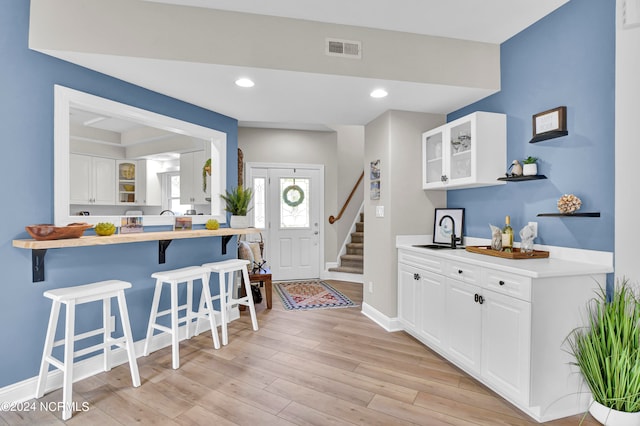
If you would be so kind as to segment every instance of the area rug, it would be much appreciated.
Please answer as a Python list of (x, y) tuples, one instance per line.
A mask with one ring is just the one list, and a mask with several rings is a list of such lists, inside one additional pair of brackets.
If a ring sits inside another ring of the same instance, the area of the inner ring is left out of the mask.
[(351, 307), (358, 306), (350, 299), (323, 281), (314, 280), (312, 281), (281, 282), (273, 283), (283, 303), (286, 310), (304, 310)]

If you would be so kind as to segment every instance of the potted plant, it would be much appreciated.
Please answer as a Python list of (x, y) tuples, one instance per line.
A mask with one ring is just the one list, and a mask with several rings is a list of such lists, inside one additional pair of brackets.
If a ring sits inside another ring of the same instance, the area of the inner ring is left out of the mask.
[(202, 187), (204, 192), (206, 193), (207, 185), (207, 176), (211, 176), (211, 158), (207, 159), (203, 166), (202, 173), (203, 182)]
[(253, 196), (253, 192), (251, 188), (243, 188), (242, 186), (238, 186), (231, 191), (224, 191), (227, 193), (219, 195), (226, 202), (226, 206), (225, 210), (231, 214), (230, 223), (230, 228), (244, 228), (248, 227), (248, 219), (246, 215), (249, 210), (249, 205)]
[(526, 176), (533, 176), (537, 175), (537, 162), (538, 158), (530, 156), (523, 160), (523, 175)]
[(607, 300), (606, 290), (601, 289), (597, 296), (587, 305), (588, 324), (571, 332), (567, 339), (571, 354), (575, 357), (575, 361), (591, 392), (594, 400), (589, 409), (594, 418), (606, 425), (640, 425), (640, 302), (634, 290), (629, 284), (628, 280), (624, 279), (616, 284), (611, 299)]

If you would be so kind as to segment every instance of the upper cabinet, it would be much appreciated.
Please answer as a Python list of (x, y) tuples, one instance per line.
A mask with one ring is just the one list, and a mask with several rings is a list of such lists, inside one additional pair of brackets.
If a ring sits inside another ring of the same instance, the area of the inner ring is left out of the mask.
[(118, 191), (118, 204), (125, 204), (138, 205), (161, 206), (161, 192), (160, 179), (158, 173), (159, 167), (157, 162), (150, 160), (117, 160), (118, 181), (117, 183)]
[(505, 182), (497, 181), (495, 177), (503, 175), (506, 169), (506, 114), (482, 112), (476, 112), (424, 133), (422, 140), (423, 178), (422, 183), (423, 189), (442, 190), (466, 188), (504, 184)]
[(211, 199), (211, 176), (202, 170), (209, 158), (206, 150), (198, 151), (180, 154), (180, 199), (182, 204), (208, 204)]
[(113, 205), (115, 202), (116, 190), (116, 180), (115, 176), (116, 172), (115, 160), (111, 159), (75, 154), (69, 155), (69, 180), (70, 184), (69, 195), (69, 200), (70, 204), (76, 204), (87, 205), (91, 204), (100, 205)]

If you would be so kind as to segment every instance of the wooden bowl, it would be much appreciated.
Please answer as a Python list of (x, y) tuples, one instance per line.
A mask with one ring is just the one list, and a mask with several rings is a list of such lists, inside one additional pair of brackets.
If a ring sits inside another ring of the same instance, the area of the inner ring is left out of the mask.
[(58, 227), (51, 224), (42, 224), (26, 226), (25, 228), (29, 235), (36, 240), (52, 240), (63, 239), (78, 238), (82, 236), (85, 230), (92, 227), (92, 225), (85, 223), (72, 223), (63, 227)]

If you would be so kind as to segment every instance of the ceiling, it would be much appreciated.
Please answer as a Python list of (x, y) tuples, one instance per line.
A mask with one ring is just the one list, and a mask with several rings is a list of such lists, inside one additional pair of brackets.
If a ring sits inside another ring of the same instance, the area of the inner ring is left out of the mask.
[[(155, 91), (238, 119), (241, 126), (291, 128), (317, 130), (328, 130), (335, 125), (363, 125), (389, 109), (445, 114), (491, 94), (486, 89), (460, 88), (421, 83), (243, 67), (62, 51), (44, 51), (49, 54)], [(372, 28), (430, 35), (500, 44), (568, 1), (562, 0), (326, 0), (318, 1), (280, 0), (145, 0), (150, 2), (167, 3), (189, 7), (201, 7)], [(240, 76), (250, 76), (257, 84), (250, 89), (236, 87), (233, 83)], [(371, 89), (384, 87), (390, 93), (385, 99), (369, 98)]]

